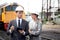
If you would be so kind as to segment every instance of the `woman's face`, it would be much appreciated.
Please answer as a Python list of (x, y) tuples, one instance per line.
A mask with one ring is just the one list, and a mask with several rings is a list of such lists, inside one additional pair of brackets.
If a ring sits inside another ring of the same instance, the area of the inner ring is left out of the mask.
[(35, 19), (36, 17), (36, 15), (35, 14), (31, 14), (32, 19)]

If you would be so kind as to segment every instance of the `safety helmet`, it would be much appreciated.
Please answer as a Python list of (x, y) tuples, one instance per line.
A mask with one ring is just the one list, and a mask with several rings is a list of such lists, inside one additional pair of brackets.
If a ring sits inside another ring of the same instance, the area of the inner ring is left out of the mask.
[(38, 15), (40, 14), (36, 11), (30, 11), (31, 14), (34, 14)]
[(14, 10), (17, 11), (23, 11), (24, 10), (23, 7), (19, 6)]

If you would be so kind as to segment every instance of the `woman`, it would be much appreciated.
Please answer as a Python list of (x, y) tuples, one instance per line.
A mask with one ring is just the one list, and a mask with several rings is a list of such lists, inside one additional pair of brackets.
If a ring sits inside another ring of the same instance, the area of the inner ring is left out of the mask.
[(40, 40), (42, 39), (38, 36), (41, 34), (42, 27), (42, 24), (40, 19), (38, 19), (38, 16), (39, 14), (35, 12), (33, 12), (32, 11), (31, 16), (33, 20), (29, 22), (29, 30), (30, 36), (30, 40)]

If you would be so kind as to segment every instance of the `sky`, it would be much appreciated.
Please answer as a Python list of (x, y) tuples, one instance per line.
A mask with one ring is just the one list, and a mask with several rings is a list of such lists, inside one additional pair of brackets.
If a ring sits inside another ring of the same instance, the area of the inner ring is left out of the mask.
[[(41, 12), (42, 10), (42, 0), (0, 0), (0, 5), (4, 3), (11, 3), (15, 2), (23, 6), (26, 12), (29, 11), (34, 11)], [(52, 0), (51, 2), (53, 3), (51, 3), (52, 5), (50, 6), (54, 7), (52, 6), (57, 7), (58, 5), (58, 4), (57, 0)], [(46, 3), (47, 5), (47, 0), (43, 0), (44, 3), (43, 3), (45, 10), (47, 7)], [(49, 0), (49, 1), (50, 1), (51, 0)], [(49, 4), (49, 3), (48, 2), (48, 4)]]
[(7, 3), (11, 3), (15, 2), (23, 6), (25, 10), (25, 11), (29, 11), (33, 10), (36, 11), (41, 12), (42, 6), (42, 0), (1, 0), (0, 3), (0, 4)]
[[(58, 7), (58, 0), (51, 0), (51, 7)], [(47, 8), (47, 0), (46, 0), (44, 1), (43, 2), (43, 10), (44, 8), (46, 12)], [(56, 9), (57, 8), (52, 8), (51, 11), (55, 11)], [(48, 2), (48, 9), (50, 5), (50, 0)]]

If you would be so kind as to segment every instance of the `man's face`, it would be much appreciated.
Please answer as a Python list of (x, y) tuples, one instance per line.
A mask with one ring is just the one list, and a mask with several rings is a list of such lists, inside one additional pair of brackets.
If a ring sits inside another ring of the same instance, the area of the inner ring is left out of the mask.
[(22, 18), (23, 12), (24, 11), (17, 11), (16, 13), (18, 18)]

